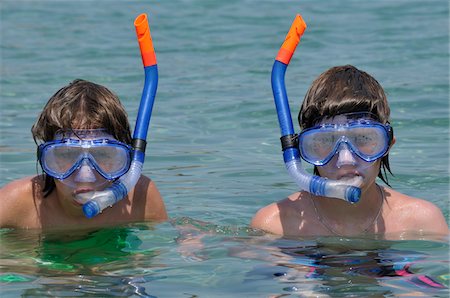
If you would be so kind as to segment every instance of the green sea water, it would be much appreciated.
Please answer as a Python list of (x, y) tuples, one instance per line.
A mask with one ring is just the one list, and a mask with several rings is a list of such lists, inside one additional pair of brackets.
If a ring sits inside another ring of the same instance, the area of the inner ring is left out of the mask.
[[(249, 1), (178, 0), (170, 1), (55, 1), (2, 0), (0, 7), (0, 186), (20, 177), (37, 174), (36, 151), (30, 129), (47, 100), (62, 86), (79, 77), (105, 85), (118, 94), (125, 106), (132, 124), (135, 120), (143, 84), (143, 72), (133, 24), (134, 19), (139, 13), (147, 12), (158, 61), (159, 85), (150, 126), (144, 173), (155, 181), (164, 198), (169, 215), (175, 222), (154, 226), (143, 224), (96, 231), (60, 240), (61, 236), (22, 231), (2, 230), (1, 281), (5, 297), (30, 296), (108, 296), (108, 292), (126, 297), (239, 297), (300, 296), (317, 293), (333, 296), (398, 295), (414, 291), (430, 296), (448, 296), (448, 290), (422, 288), (407, 278), (387, 279), (349, 272), (354, 263), (344, 263), (340, 269), (327, 264), (325, 277), (306, 279), (292, 268), (302, 267), (311, 254), (318, 253), (317, 239), (269, 239), (248, 230), (249, 220), (260, 207), (285, 197), (297, 189), (284, 168), (279, 141), (279, 129), (270, 86), (270, 73), (274, 58), (296, 13), (301, 13), (308, 27), (286, 73), (286, 82), (294, 121), (306, 90), (316, 76), (333, 65), (351, 64), (372, 74), (385, 88), (391, 107), (391, 118), (397, 140), (389, 156), (394, 176), (388, 180), (395, 190), (434, 202), (449, 218), (449, 4), (446, 0), (344, 1)], [(395, 260), (404, 255), (415, 261), (415, 273), (429, 276), (448, 286), (448, 245), (429, 240), (383, 243)], [(202, 230), (212, 232), (195, 254), (183, 254), (178, 227), (190, 224), (208, 222)], [(369, 261), (372, 251), (361, 248), (356, 256), (347, 252), (347, 257), (361, 260), (362, 268), (373, 268)], [(303, 248), (297, 257), (283, 250), (282, 246)]]

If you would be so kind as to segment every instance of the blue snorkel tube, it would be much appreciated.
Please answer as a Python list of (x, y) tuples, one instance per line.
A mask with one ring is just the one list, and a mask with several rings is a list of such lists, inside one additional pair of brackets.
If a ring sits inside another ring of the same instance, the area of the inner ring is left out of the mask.
[(79, 194), (82, 197), (90, 196), (89, 201), (83, 205), (83, 212), (87, 218), (91, 218), (97, 215), (109, 206), (111, 206), (124, 198), (136, 184), (140, 178), (145, 157), (145, 153), (147, 134), (158, 83), (158, 74), (156, 56), (154, 50), (147, 18), (147, 14), (141, 14), (136, 18), (134, 23), (139, 44), (145, 73), (145, 81), (134, 131), (132, 143), (133, 150), (130, 168), (127, 173), (114, 182), (112, 185), (104, 190)]
[(355, 203), (359, 201), (362, 190), (358, 187), (362, 181), (362, 177), (356, 177), (351, 180), (341, 181), (336, 181), (309, 174), (302, 167), (300, 154), (297, 143), (298, 141), (297, 134), (295, 134), (284, 80), (286, 70), (292, 56), (306, 28), (306, 24), (300, 15), (297, 15), (293, 22), (284, 42), (279, 51), (272, 69), (271, 79), (272, 89), (282, 136), (281, 139), (284, 161), (289, 174), (294, 180), (301, 190), (307, 191), (315, 195), (342, 199), (351, 203)]

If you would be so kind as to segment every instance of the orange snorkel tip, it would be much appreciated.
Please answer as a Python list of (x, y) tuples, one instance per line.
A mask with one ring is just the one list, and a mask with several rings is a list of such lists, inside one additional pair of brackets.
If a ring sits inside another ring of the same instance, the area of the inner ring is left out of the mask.
[(142, 60), (144, 67), (151, 66), (157, 64), (156, 57), (150, 33), (150, 27), (149, 27), (147, 15), (144, 13), (135, 18), (134, 24), (140, 49)]
[(304, 32), (307, 26), (300, 14), (297, 14), (285, 39), (276, 57), (276, 60), (288, 65), (294, 53), (296, 48), (300, 41), (300, 39)]

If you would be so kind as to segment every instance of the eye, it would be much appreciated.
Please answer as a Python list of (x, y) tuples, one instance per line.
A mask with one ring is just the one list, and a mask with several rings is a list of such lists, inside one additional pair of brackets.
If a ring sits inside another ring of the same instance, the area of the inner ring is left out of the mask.
[(369, 135), (358, 134), (353, 136), (353, 140), (352, 140), (356, 145), (361, 146), (367, 145), (369, 143), (373, 141), (373, 137), (370, 135)]

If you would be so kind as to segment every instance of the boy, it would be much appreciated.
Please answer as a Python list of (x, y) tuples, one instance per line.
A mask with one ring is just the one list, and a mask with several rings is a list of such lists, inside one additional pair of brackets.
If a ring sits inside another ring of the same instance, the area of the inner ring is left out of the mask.
[(363, 178), (360, 201), (354, 205), (339, 199), (316, 196), (305, 191), (296, 192), (285, 199), (267, 206), (258, 211), (252, 221), (251, 226), (275, 234), (287, 236), (309, 236), (326, 235), (353, 236), (369, 233), (387, 236), (405, 233), (423, 233), (447, 235), (449, 230), (442, 213), (435, 205), (427, 201), (402, 194), (390, 188), (378, 185), (375, 181), (377, 176), (387, 184), (386, 170), (390, 172), (388, 157), (389, 150), (396, 141), (389, 123), (390, 109), (383, 88), (372, 76), (350, 65), (331, 68), (323, 73), (313, 82), (306, 95), (298, 117), (302, 132), (299, 137), (299, 148), (303, 159), (308, 162), (314, 164), (314, 174), (334, 180), (341, 180), (359, 176)]
[(135, 186), (126, 197), (93, 218), (87, 219), (82, 211), (82, 204), (76, 195), (93, 191), (103, 190), (127, 172), (130, 164), (131, 136), (127, 115), (118, 97), (105, 87), (94, 83), (78, 79), (62, 88), (51, 97), (32, 128), (33, 137), (36, 143), (42, 143), (38, 148), (38, 159), (45, 174), (25, 178), (12, 182), (0, 189), (0, 227), (35, 229), (61, 229), (105, 226), (133, 222), (150, 220), (161, 221), (167, 219), (165, 206), (157, 187), (151, 179), (142, 175)]

